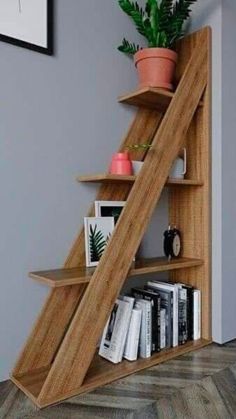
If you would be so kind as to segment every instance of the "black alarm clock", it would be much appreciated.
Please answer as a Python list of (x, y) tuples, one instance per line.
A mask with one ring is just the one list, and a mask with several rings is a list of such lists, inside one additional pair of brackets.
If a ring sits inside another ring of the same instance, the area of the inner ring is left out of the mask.
[(168, 231), (167, 229), (164, 233), (164, 252), (166, 256), (170, 259), (172, 258), (176, 258), (180, 255), (181, 249), (181, 236), (180, 232), (176, 227), (172, 228), (172, 226), (169, 226)]

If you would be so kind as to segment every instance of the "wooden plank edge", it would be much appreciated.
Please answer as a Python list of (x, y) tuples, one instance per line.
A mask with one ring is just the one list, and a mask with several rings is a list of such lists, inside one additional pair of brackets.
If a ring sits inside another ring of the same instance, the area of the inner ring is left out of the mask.
[[(133, 370), (128, 371), (127, 370), (125, 374), (121, 373), (114, 377), (113, 371), (112, 373), (113, 377), (109, 379), (109, 370), (107, 371), (106, 378), (99, 379), (99, 387), (96, 380), (93, 382), (86, 385), (86, 378), (84, 384), (80, 387), (74, 390), (46, 401), (40, 400), (40, 395), (39, 398), (40, 401), (37, 401), (37, 407), (44, 408), (53, 405), (58, 404), (64, 400), (68, 399), (72, 397), (86, 393), (92, 391), (97, 388), (106, 385), (123, 378), (138, 372), (152, 367), (170, 360), (178, 357), (192, 351), (198, 350), (202, 348), (211, 344), (212, 340), (201, 339), (197, 341), (191, 341), (180, 347), (176, 348), (172, 348), (162, 352), (153, 357), (148, 359), (143, 360), (143, 363), (137, 368), (135, 368), (135, 364)], [(177, 349), (174, 352), (173, 349)], [(122, 362), (128, 362), (127, 360)]]
[[(139, 106), (128, 102), (131, 100), (131, 102), (134, 98), (138, 98), (142, 95), (148, 93), (152, 93), (157, 95), (162, 96), (168, 99), (171, 101), (174, 96), (175, 92), (159, 88), (155, 88), (146, 86), (148, 87), (146, 87), (140, 88), (136, 90), (121, 95), (117, 97), (118, 103), (125, 104), (133, 106)], [(203, 99), (199, 103), (199, 107), (203, 107), (204, 103)], [(148, 109), (153, 107), (149, 104), (147, 104)], [(145, 108), (145, 105), (141, 106)], [(158, 106), (158, 101), (157, 104)], [(160, 107), (162, 106), (161, 104)]]
[[(182, 269), (186, 268), (190, 268), (204, 265), (204, 261), (201, 259), (192, 259), (180, 262), (176, 258), (176, 262), (168, 265), (168, 262), (167, 262), (161, 266), (146, 267), (142, 267), (131, 268), (129, 273), (127, 277), (127, 281), (131, 277), (149, 274)], [(32, 279), (40, 283), (45, 284), (53, 288), (60, 288), (64, 286), (69, 286), (73, 285), (86, 284), (90, 281), (92, 276), (86, 276), (79, 278), (72, 278), (61, 280), (56, 281), (45, 277), (38, 274), (34, 272), (31, 272), (27, 275)]]
[(28, 275), (30, 278), (42, 284), (50, 286), (52, 288), (60, 288), (64, 286), (77, 285), (89, 283), (90, 280), (92, 276), (86, 276), (79, 278), (71, 278), (67, 280), (55, 281), (51, 279), (35, 274), (37, 273), (31, 272)]
[(135, 268), (131, 268), (131, 269), (128, 275), (128, 279), (131, 276), (141, 275), (148, 274), (163, 272), (168, 272), (174, 270), (179, 270), (181, 269), (194, 267), (201, 266), (205, 263), (202, 259), (195, 259), (187, 260), (183, 262), (178, 262), (178, 259), (176, 259), (176, 263), (172, 263), (168, 265), (168, 262), (162, 266), (157, 267), (153, 266), (148, 268), (148, 273), (146, 267)]
[[(134, 183), (137, 177), (137, 176), (132, 175), (128, 176), (118, 175), (112, 175), (105, 173), (100, 173), (102, 174), (86, 175), (78, 176), (75, 180), (81, 183), (98, 183), (107, 182), (120, 183), (124, 182), (129, 183)], [(183, 179), (178, 179), (168, 178), (167, 182), (166, 183), (166, 187), (174, 185), (179, 186), (203, 186), (204, 184), (205, 183), (201, 180)]]
[(10, 380), (26, 395), (38, 408), (42, 408), (42, 407), (38, 402), (37, 398), (29, 391), (28, 390), (25, 386), (23, 386), (20, 380), (21, 379), (14, 376), (15, 375), (10, 375)]

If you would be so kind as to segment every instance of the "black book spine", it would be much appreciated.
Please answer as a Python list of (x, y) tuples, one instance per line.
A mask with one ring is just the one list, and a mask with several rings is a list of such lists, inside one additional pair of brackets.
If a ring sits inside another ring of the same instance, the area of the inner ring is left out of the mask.
[(132, 289), (132, 295), (136, 298), (140, 298), (149, 301), (151, 301), (152, 305), (152, 352), (159, 352), (160, 350), (160, 296), (157, 294), (152, 295), (148, 295), (149, 293), (144, 290), (140, 290), (136, 288)]
[(189, 286), (186, 286), (187, 294), (187, 340), (193, 340), (193, 288)]

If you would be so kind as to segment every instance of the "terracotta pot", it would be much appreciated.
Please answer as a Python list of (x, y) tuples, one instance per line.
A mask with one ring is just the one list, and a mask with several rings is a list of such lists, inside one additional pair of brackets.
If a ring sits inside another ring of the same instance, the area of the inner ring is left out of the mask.
[(136, 67), (138, 72), (139, 80), (140, 87), (153, 87), (166, 89), (173, 90), (173, 86), (172, 84), (174, 76), (176, 66), (177, 58), (177, 53), (171, 50), (164, 48), (146, 48), (137, 52), (134, 57)]
[(113, 155), (111, 164), (109, 169), (109, 173), (113, 174), (122, 175), (132, 175), (133, 173), (132, 164), (128, 152), (125, 152), (121, 153), (117, 153)]

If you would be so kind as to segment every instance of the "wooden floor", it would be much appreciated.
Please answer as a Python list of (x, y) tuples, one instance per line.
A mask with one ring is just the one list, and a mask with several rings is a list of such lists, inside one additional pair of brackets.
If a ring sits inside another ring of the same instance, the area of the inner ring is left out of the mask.
[(176, 418), (187, 419), (225, 419), (236, 418), (236, 340), (226, 345), (220, 346), (214, 344), (195, 352), (184, 355), (176, 359), (138, 373), (96, 390), (86, 395), (74, 397), (59, 405), (47, 408), (40, 411), (9, 381), (0, 384), (0, 419), (28, 419), (32, 418), (43, 419), (68, 419), (72, 418), (81, 419), (94, 419), (98, 418), (117, 419), (172, 419)]

